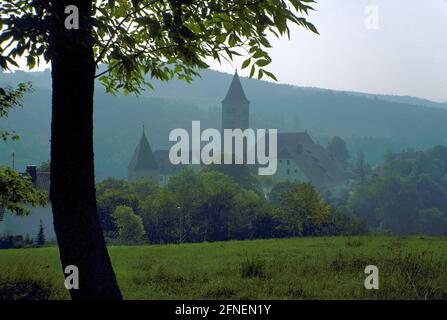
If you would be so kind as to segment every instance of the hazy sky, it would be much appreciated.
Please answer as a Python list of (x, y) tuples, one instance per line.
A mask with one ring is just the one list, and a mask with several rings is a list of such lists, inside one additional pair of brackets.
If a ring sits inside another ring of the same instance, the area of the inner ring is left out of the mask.
[[(321, 35), (318, 36), (306, 31), (294, 30), (290, 41), (286, 38), (279, 40), (271, 40), (274, 49), (270, 50), (273, 61), (269, 68), (277, 77), (279, 82), (307, 86), (374, 93), (415, 96), (438, 101), (447, 101), (447, 0), (319, 0), (310, 19), (317, 27)], [(240, 61), (232, 64), (226, 63), (221, 66), (213, 63), (212, 68), (228, 72), (232, 72), (241, 65)], [(375, 27), (375, 12), (378, 12), (378, 29), (368, 29), (365, 24)], [(242, 70), (242, 74), (247, 76), (248, 70)]]
[[(310, 87), (315, 87), (380, 94), (405, 95), (414, 96), (442, 102), (447, 100), (447, 0), (319, 0), (309, 20), (317, 26), (320, 36), (302, 29), (294, 29), (290, 40), (272, 38), (270, 42), (273, 47), (270, 51), (273, 61), (269, 68), (278, 77), (278, 82)], [(233, 73), (236, 68), (240, 69), (243, 59), (231, 63), (225, 62), (221, 65), (215, 62), (210, 63), (213, 69)], [(239, 71), (243, 75), (248, 75), (250, 69)]]

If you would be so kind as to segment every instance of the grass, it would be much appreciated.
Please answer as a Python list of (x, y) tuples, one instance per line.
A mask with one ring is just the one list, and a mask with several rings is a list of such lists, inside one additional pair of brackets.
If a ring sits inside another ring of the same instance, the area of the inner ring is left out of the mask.
[[(172, 245), (138, 246), (134, 247), (113, 246), (109, 249), (121, 289), (126, 299), (447, 299), (447, 239), (418, 237), (404, 238), (377, 236), (362, 237), (303, 238)], [(0, 299), (68, 299), (68, 294), (64, 287), (57, 248), (47, 248), (6, 250), (0, 251)], [(380, 290), (364, 290), (365, 267), (372, 264), (378, 266), (380, 273)]]

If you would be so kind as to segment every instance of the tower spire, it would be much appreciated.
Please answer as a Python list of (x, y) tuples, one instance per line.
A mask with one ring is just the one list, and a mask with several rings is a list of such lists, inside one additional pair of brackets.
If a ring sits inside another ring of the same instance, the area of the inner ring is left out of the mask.
[(250, 102), (247, 98), (243, 89), (240, 79), (238, 75), (237, 69), (235, 69), (235, 73), (234, 75), (227, 93), (225, 97), (222, 101), (222, 129), (245, 129), (249, 128), (249, 106)]
[(227, 93), (226, 96), (222, 102), (224, 103), (228, 102), (229, 103), (248, 104), (249, 100), (247, 99), (238, 75), (237, 68), (236, 70), (231, 83)]

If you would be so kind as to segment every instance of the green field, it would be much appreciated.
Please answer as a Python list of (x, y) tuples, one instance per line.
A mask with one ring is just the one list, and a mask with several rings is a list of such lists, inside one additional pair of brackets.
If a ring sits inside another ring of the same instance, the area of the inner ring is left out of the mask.
[[(126, 299), (447, 299), (447, 239), (419, 237), (403, 238), (375, 236), (362, 237), (304, 238), (173, 245), (139, 246), (135, 247), (114, 246), (109, 249), (121, 288)], [(43, 299), (68, 299), (64, 286), (56, 247), (47, 248), (4, 250), (0, 251), (0, 299), (38, 298)], [(380, 290), (364, 290), (364, 268), (370, 264), (378, 266), (380, 273)]]

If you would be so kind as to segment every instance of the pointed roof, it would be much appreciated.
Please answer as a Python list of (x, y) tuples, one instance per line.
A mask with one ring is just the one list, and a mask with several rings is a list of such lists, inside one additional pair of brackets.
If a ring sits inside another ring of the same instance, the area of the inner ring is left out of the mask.
[(154, 170), (158, 170), (158, 166), (144, 131), (144, 125), (143, 128), (143, 132), (141, 138), (133, 155), (132, 159), (129, 164), (128, 169), (133, 171)]
[(237, 71), (236, 71), (233, 78), (226, 96), (222, 102), (225, 103), (231, 103), (246, 104), (250, 103), (245, 94), (241, 83), (238, 75)]

